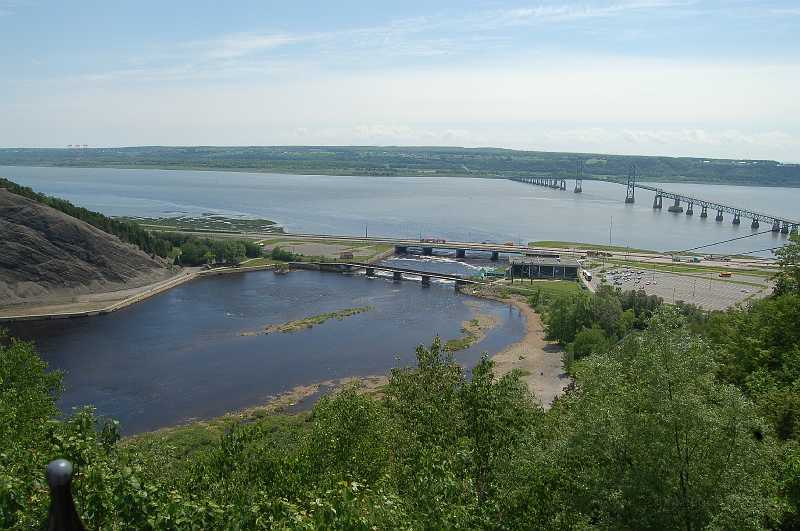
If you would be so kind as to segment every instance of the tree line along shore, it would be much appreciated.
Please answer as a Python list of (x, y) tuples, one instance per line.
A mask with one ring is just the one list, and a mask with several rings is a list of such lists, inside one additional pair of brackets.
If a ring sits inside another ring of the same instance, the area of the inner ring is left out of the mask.
[(140, 147), (106, 148), (27, 149), (15, 148), (0, 149), (0, 165), (213, 170), (282, 173), (366, 176), (422, 176), (509, 177), (547, 174), (566, 178), (575, 176), (577, 161), (583, 161), (583, 178), (624, 182), (633, 164), (637, 166), (641, 180), (661, 182), (689, 182), (705, 184), (730, 184), (756, 186), (800, 186), (800, 165), (768, 160), (752, 160), (550, 152), (486, 148), (432, 147), (309, 146), (183, 147), (145, 146)]

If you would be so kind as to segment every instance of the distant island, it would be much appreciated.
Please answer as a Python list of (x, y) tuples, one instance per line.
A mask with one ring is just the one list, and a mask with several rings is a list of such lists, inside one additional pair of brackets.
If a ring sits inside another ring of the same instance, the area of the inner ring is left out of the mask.
[(800, 164), (787, 164), (775, 161), (652, 156), (637, 156), (529, 151), (493, 148), (429, 147), (379, 147), (357, 146), (335, 147), (313, 146), (230, 147), (170, 147), (146, 146), (115, 148), (0, 148), (0, 166), (44, 166), (216, 170), (280, 173), (368, 176), (445, 176), (502, 178), (526, 175), (546, 174), (567, 178), (575, 177), (578, 161), (583, 161), (583, 178), (620, 182), (626, 179), (632, 165), (636, 165), (640, 181), (800, 187)]

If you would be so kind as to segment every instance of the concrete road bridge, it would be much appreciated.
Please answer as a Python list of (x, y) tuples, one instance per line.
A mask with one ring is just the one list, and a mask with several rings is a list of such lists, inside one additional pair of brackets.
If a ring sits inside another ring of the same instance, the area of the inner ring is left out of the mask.
[(431, 272), (385, 265), (355, 262), (293, 262), (289, 264), (293, 267), (306, 269), (310, 265), (315, 266), (322, 271), (347, 272), (352, 272), (364, 270), (367, 277), (374, 277), (376, 271), (392, 272), (394, 282), (403, 280), (404, 276), (417, 276), (421, 278), (421, 282), (423, 286), (429, 286), (432, 278), (453, 281), (456, 289), (472, 284), (481, 284), (482, 282), (452, 274)]
[(296, 233), (286, 233), (279, 235), (288, 239), (298, 238), (323, 241), (327, 240), (370, 243), (374, 244), (393, 245), (397, 254), (407, 254), (411, 249), (419, 250), (422, 255), (429, 256), (433, 255), (434, 250), (444, 250), (455, 251), (456, 258), (465, 258), (467, 251), (490, 253), (491, 260), (498, 261), (500, 253), (529, 256), (556, 257), (568, 251), (561, 249), (540, 248), (514, 244), (510, 242), (504, 244), (487, 242), (483, 243), (449, 241), (428, 239), (420, 240), (399, 238), (343, 236)]
[[(488, 252), (495, 256), (501, 254), (528, 257), (551, 257), (588, 255), (597, 250), (592, 247), (583, 248), (579, 245), (573, 248), (551, 247), (530, 247), (516, 244), (476, 243), (451, 241), (438, 243), (429, 243), (411, 239), (371, 236), (330, 235), (301, 233), (282, 233), (279, 237), (294, 241), (370, 243), (368, 244), (394, 245), (395, 251), (406, 252), (410, 249), (420, 249), (423, 254), (427, 253), (432, 254), (433, 250), (454, 250), (458, 256), (463, 257), (459, 250), (463, 250), (465, 256), (467, 251)], [(641, 259), (661, 261), (671, 263), (672, 255), (658, 252), (639, 252), (620, 249), (608, 252), (611, 257), (623, 259)], [(709, 263), (709, 265), (724, 267), (735, 267), (750, 266), (761, 267), (775, 265), (775, 260), (771, 258), (753, 257), (746, 258), (732, 257), (730, 261)], [(262, 234), (264, 238), (275, 239), (275, 234)]]

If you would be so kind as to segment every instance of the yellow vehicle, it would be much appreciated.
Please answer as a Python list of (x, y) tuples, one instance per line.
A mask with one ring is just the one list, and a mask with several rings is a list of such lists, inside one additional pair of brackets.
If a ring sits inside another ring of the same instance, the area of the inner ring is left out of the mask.
[(732, 273), (728, 272), (720, 272), (719, 275), (719, 277), (728, 278), (732, 276)]

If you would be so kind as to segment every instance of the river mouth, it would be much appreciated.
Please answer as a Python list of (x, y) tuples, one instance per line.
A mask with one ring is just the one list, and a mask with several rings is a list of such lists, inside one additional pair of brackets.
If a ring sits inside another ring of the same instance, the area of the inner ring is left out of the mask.
[[(393, 282), (389, 279), (304, 271), (283, 275), (262, 271), (197, 279), (124, 310), (99, 317), (11, 324), (10, 331), (13, 336), (35, 340), (42, 356), (52, 369), (64, 370), (65, 391), (59, 404), (63, 412), (85, 405), (95, 405), (99, 415), (120, 420), (122, 432), (129, 435), (258, 405), (297, 386), (350, 377), (386, 374), (394, 367), (414, 364), (416, 347), (439, 335), (443, 341), (460, 337), (463, 322), (474, 318), (476, 312), (493, 317), (497, 323), (482, 340), (457, 353), (456, 359), (469, 370), (485, 351), (493, 354), (524, 337), (525, 320), (505, 304), (473, 298), (455, 291), (452, 284), (436, 283), (427, 288), (414, 281)], [(240, 332), (353, 307), (371, 307), (368, 311), (329, 321), (296, 332), (246, 336)]]

